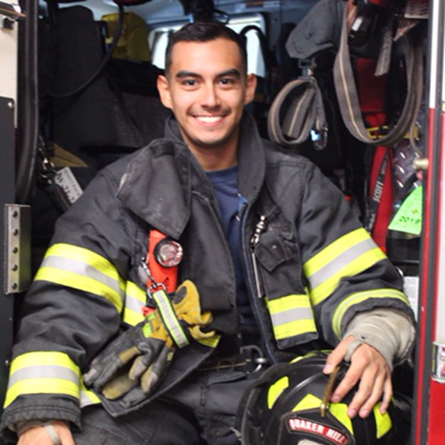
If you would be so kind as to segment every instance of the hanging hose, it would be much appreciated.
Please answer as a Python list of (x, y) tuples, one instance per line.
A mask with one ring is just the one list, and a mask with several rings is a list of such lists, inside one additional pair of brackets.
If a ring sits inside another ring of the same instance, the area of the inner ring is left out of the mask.
[(98, 67), (88, 79), (83, 83), (73, 90), (68, 92), (62, 93), (52, 93), (51, 96), (55, 98), (66, 98), (77, 94), (81, 92), (94, 82), (101, 73), (106, 65), (110, 59), (117, 45), (121, 35), (123, 27), (124, 21), (124, 7), (120, 4), (118, 4), (119, 16), (118, 23), (114, 34), (112, 43), (107, 53), (102, 61)]
[(19, 77), (20, 87), (20, 91), (18, 107), (19, 125), (20, 133), (19, 160), (17, 169), (16, 192), (16, 199), (17, 203), (22, 204), (26, 203), (28, 199), (34, 178), (37, 155), (39, 118), (38, 114), (39, 108), (38, 85), (37, 73), (38, 71), (38, 53), (37, 49), (38, 45), (37, 39), (38, 17), (38, 3), (34, 0), (25, 0), (25, 5), (26, 19), (20, 25), (20, 59), (23, 75)]

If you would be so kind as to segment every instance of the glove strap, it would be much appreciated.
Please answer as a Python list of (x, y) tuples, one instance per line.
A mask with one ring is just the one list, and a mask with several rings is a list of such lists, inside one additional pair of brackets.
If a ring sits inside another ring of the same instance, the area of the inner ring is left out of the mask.
[(186, 334), (183, 329), (172, 305), (169, 297), (164, 288), (160, 288), (152, 292), (152, 296), (161, 316), (163, 322), (171, 337), (179, 349), (190, 344)]

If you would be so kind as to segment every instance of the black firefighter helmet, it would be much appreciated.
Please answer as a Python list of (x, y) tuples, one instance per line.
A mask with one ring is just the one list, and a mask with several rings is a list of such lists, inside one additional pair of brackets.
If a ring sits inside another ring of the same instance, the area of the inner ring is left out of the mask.
[(399, 403), (395, 398), (386, 413), (382, 415), (379, 411), (380, 403), (375, 406), (372, 413), (364, 420), (358, 416), (351, 420), (347, 415), (347, 406), (353, 399), (354, 389), (339, 403), (326, 403), (326, 392), (330, 393), (329, 384), (336, 386), (346, 373), (348, 366), (347, 362), (342, 363), (334, 381), (322, 372), (327, 356), (325, 352), (318, 351), (299, 358), (288, 364), (277, 364), (268, 369), (258, 381), (245, 394), (239, 414), (242, 445), (404, 445), (409, 434), (410, 415), (408, 398), (403, 397)]

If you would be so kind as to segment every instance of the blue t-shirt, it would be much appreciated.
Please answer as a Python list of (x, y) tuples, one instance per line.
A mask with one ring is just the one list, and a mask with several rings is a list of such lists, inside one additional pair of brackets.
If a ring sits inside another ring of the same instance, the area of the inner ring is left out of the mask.
[(237, 289), (237, 304), (239, 311), (243, 318), (244, 323), (250, 324), (254, 324), (253, 316), (247, 294), (247, 290), (243, 274), (242, 263), (240, 253), (240, 223), (238, 215), (240, 199), (238, 191), (238, 176), (237, 165), (224, 170), (205, 172), (213, 185), (219, 205), (220, 218), (225, 235), (230, 247), (235, 269)]

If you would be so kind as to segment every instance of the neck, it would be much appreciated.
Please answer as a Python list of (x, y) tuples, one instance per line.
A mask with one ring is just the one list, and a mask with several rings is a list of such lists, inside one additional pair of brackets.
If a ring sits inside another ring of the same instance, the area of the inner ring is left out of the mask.
[(188, 138), (183, 133), (183, 137), (189, 148), (196, 158), (204, 171), (214, 171), (227, 169), (237, 164), (238, 136), (238, 132), (236, 132), (230, 139), (223, 142), (219, 145), (208, 146), (198, 144)]
[(227, 149), (223, 150), (214, 149), (210, 150), (208, 148), (204, 149), (199, 149), (199, 147), (189, 147), (190, 149), (197, 159), (204, 171), (212, 171), (223, 170), (231, 167), (237, 164), (237, 153), (236, 148), (229, 151)]

